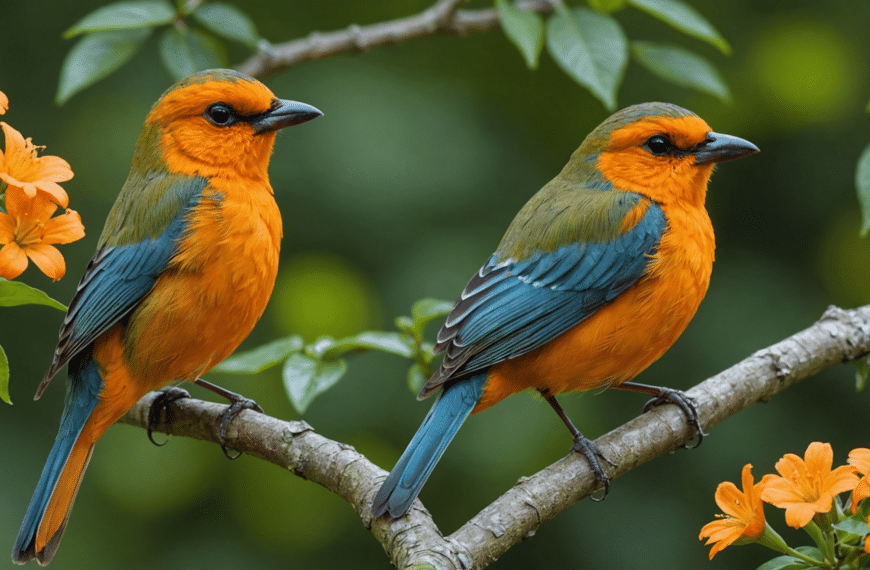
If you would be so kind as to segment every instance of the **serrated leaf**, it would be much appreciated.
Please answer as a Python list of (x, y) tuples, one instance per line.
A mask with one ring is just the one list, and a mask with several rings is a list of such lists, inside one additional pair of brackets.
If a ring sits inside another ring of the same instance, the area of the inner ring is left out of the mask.
[(544, 45), (544, 28), (543, 19), (538, 13), (526, 10), (521, 10), (508, 0), (496, 0), (496, 5), (502, 29), (507, 37), (519, 50), (525, 59), (527, 66), (531, 69), (538, 69), (539, 57)]
[(696, 89), (714, 96), (727, 103), (731, 97), (727, 86), (715, 67), (702, 57), (680, 47), (640, 41), (633, 41), (632, 46), (632, 52), (637, 61), (653, 73), (663, 79), (682, 86)]
[(686, 34), (704, 41), (718, 48), (723, 54), (731, 54), (731, 47), (711, 23), (692, 7), (678, 0), (626, 0), (629, 4), (647, 13)]
[(216, 2), (210, 2), (200, 6), (193, 11), (192, 15), (198, 22), (211, 31), (227, 39), (238, 42), (251, 47), (256, 47), (260, 36), (253, 21), (243, 12), (233, 5)]
[(415, 363), (409, 367), (407, 374), (407, 380), (408, 386), (412, 393), (417, 394), (428, 379), (428, 377), (420, 368), (419, 364)]
[(579, 7), (571, 11), (564, 8), (556, 10), (547, 22), (547, 46), (550, 54), (561, 68), (576, 81), (588, 89), (610, 110), (614, 110), (616, 106), (616, 92), (622, 80), (628, 57), (627, 40), (618, 22), (610, 16)]
[(860, 236), (866, 236), (870, 230), (870, 146), (867, 146), (862, 152), (858, 161), (855, 176), (857, 191), (857, 195), (862, 214), (862, 226), (860, 232)]
[(65, 312), (67, 307), (61, 303), (53, 299), (42, 291), (31, 287), (23, 283), (14, 281), (10, 281), (0, 278), (0, 306), (17, 306), (31, 304), (35, 304), (49, 306)]
[(352, 350), (376, 350), (389, 353), (406, 358), (411, 358), (413, 354), (413, 348), (409, 339), (405, 334), (397, 332), (373, 331), (368, 331), (349, 337), (339, 339), (326, 349), (318, 352), (319, 356), (325, 360), (330, 360)]
[(9, 381), (10, 375), (8, 361), (6, 354), (1, 345), (0, 348), (0, 399), (1, 399), (8, 404), (12, 404), (9, 392)]
[(343, 358), (329, 362), (319, 361), (300, 353), (295, 353), (288, 358), (283, 369), (283, 380), (285, 389), (292, 404), (299, 414), (303, 414), (307, 408), (316, 397), (334, 385), (345, 374), (347, 366)]
[(132, 29), (91, 33), (80, 39), (72, 48), (63, 63), (56, 98), (57, 104), (63, 104), (74, 94), (108, 75), (117, 69), (133, 57), (150, 33), (152, 28)]
[(164, 66), (175, 80), (179, 80), (195, 72), (209, 69), (226, 67), (227, 58), (223, 47), (217, 39), (197, 30), (188, 30), (183, 32), (173, 27), (168, 29), (163, 33), (160, 43), (160, 55)]
[(809, 568), (808, 564), (805, 563), (796, 558), (785, 555), (771, 559), (757, 568), (757, 570), (801, 570)]
[(300, 351), (305, 346), (301, 337), (297, 335), (278, 339), (254, 349), (233, 355), (217, 365), (212, 370), (216, 372), (240, 374), (255, 374), (282, 362), (292, 354)]
[(176, 12), (172, 5), (163, 0), (148, 0), (135, 2), (119, 2), (102, 7), (88, 14), (63, 33), (63, 37), (68, 39), (84, 33), (151, 27), (171, 23), (176, 16)]

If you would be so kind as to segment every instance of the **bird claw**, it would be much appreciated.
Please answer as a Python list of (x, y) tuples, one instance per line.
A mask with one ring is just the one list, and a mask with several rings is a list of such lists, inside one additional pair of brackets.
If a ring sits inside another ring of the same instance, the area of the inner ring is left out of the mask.
[(670, 403), (677, 405), (686, 417), (687, 421), (697, 434), (697, 442), (692, 446), (685, 445), (680, 446), (686, 449), (693, 449), (699, 447), (703, 440), (704, 436), (708, 435), (703, 429), (701, 425), (699, 415), (694, 400), (683, 391), (669, 388), (659, 388), (660, 392), (657, 396), (646, 403), (643, 408), (644, 413), (658, 406)]
[(602, 467), (598, 459), (601, 459), (611, 466), (615, 466), (600, 450), (594, 442), (578, 433), (571, 448), (571, 451), (581, 453), (587, 460), (597, 481), (601, 483), (603, 487), (603, 495), (599, 498), (591, 496), (592, 501), (600, 502), (604, 500), (609, 492), (610, 483), (610, 479)]
[(159, 423), (162, 412), (166, 410), (167, 423), (171, 423), (170, 403), (180, 399), (190, 398), (190, 394), (185, 390), (177, 387), (169, 386), (159, 391), (157, 397), (153, 400), (149, 409), (147, 428), (147, 437), (154, 445), (159, 447), (168, 443), (169, 438), (161, 443), (156, 442), (153, 436), (153, 430)]
[(235, 460), (243, 454), (239, 452), (235, 455), (230, 455), (227, 448), (227, 435), (228, 427), (232, 420), (244, 410), (251, 410), (261, 413), (265, 412), (254, 400), (246, 398), (238, 394), (230, 393), (233, 396), (227, 396), (231, 403), (225, 411), (220, 415), (219, 436), (221, 449), (226, 457), (231, 460)]

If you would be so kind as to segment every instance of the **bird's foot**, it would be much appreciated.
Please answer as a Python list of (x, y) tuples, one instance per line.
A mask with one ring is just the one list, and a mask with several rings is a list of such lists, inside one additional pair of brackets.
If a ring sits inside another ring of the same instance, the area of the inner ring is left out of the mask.
[(610, 479), (602, 467), (599, 458), (613, 467), (613, 463), (605, 457), (596, 444), (578, 432), (575, 436), (571, 451), (581, 453), (587, 460), (597, 481), (602, 484), (604, 492), (600, 498), (591, 497), (592, 500), (599, 502), (604, 500), (609, 492), (610, 483)]
[(186, 390), (172, 386), (168, 386), (159, 391), (157, 397), (153, 400), (149, 410), (147, 429), (147, 437), (155, 446), (164, 446), (168, 441), (168, 435), (166, 441), (159, 443), (154, 440), (153, 435), (153, 430), (159, 423), (162, 412), (165, 410), (168, 424), (172, 421), (170, 404), (177, 400), (185, 398), (190, 398), (190, 394)]
[(704, 436), (708, 435), (703, 429), (701, 425), (700, 420), (695, 401), (684, 392), (680, 390), (660, 387), (659, 394), (644, 404), (643, 412), (646, 412), (655, 407), (665, 404), (671, 403), (676, 405), (681, 409), (689, 424), (697, 434), (697, 442), (693, 445), (689, 446), (684, 444), (682, 447), (688, 449), (693, 449), (698, 447), (702, 443)]
[(219, 443), (224, 454), (228, 459), (232, 460), (236, 459), (242, 455), (241, 451), (235, 455), (231, 455), (228, 451), (226, 446), (228, 437), (227, 433), (229, 424), (244, 410), (252, 410), (260, 413), (264, 413), (263, 409), (253, 400), (215, 385), (198, 377), (193, 383), (208, 389), (225, 398), (230, 402), (230, 406), (220, 415), (219, 434)]

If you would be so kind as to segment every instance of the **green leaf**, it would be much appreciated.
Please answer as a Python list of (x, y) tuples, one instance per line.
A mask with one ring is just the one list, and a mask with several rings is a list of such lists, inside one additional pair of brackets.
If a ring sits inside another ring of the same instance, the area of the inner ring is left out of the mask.
[(758, 570), (801, 570), (809, 568), (808, 564), (805, 563), (796, 558), (790, 556), (784, 555), (772, 559), (758, 567)]
[(50, 297), (42, 291), (31, 287), (23, 283), (14, 281), (10, 281), (0, 278), (0, 306), (17, 306), (29, 304), (46, 305), (62, 311), (66, 311), (66, 306)]
[(160, 55), (164, 66), (175, 80), (179, 80), (195, 72), (208, 69), (226, 67), (227, 61), (225, 50), (217, 39), (205, 33), (195, 30), (181, 31), (173, 27), (166, 30), (163, 34), (160, 41)]
[(731, 48), (728, 43), (707, 19), (690, 6), (678, 0), (626, 0), (629, 4), (672, 26), (683, 33), (707, 42), (716, 47), (724, 54), (730, 54)]
[(318, 352), (320, 358), (327, 361), (353, 350), (377, 350), (406, 358), (413, 358), (413, 347), (409, 338), (405, 334), (397, 332), (373, 331), (368, 331), (338, 340), (326, 347), (322, 347)]
[(682, 86), (696, 89), (714, 96), (727, 103), (731, 97), (728, 87), (716, 69), (705, 59), (698, 55), (679, 47), (634, 40), (632, 44), (632, 53), (639, 62), (650, 71), (663, 79)]
[(521, 10), (508, 0), (496, 0), (496, 4), (502, 29), (507, 37), (519, 50), (525, 59), (527, 66), (531, 69), (537, 69), (544, 42), (544, 28), (543, 19), (538, 13), (526, 10)]
[(170, 23), (176, 16), (176, 12), (172, 5), (163, 0), (151, 0), (153, 1), (123, 2), (111, 4), (100, 8), (90, 13), (64, 32), (63, 37), (67, 39), (85, 33), (153, 27)]
[(855, 176), (858, 200), (861, 208), (863, 220), (860, 235), (865, 237), (870, 231), (870, 146), (867, 146), (862, 152), (859, 158)]
[(74, 94), (108, 75), (132, 58), (150, 33), (151, 28), (138, 28), (89, 34), (78, 41), (69, 52), (62, 66), (56, 98), (57, 104), (63, 104)]
[(343, 359), (327, 362), (316, 360), (301, 353), (295, 353), (288, 358), (283, 369), (283, 378), (285, 389), (291, 402), (298, 413), (303, 414), (314, 398), (334, 385), (346, 373), (347, 365)]
[[(824, 563), (825, 558), (820, 549), (816, 547), (806, 545), (795, 547), (796, 551), (808, 557), (821, 563)], [(826, 538), (821, 532), (820, 535), (822, 538)], [(803, 528), (806, 530), (806, 527)]]
[(866, 359), (862, 358), (855, 361), (854, 363), (856, 367), (856, 392), (861, 392), (865, 388), (868, 377), (868, 364), (870, 364), (870, 356)]
[(255, 374), (283, 362), (289, 355), (301, 351), (305, 344), (299, 335), (293, 335), (288, 337), (277, 339), (252, 350), (233, 355), (217, 365), (212, 370), (216, 372), (242, 374)]
[[(427, 325), (433, 320), (445, 317), (450, 313), (454, 305), (453, 302), (429, 298), (425, 298), (417, 301), (412, 307), (411, 314), (413, 322), (411, 332), (415, 334), (419, 337)], [(401, 324), (397, 322), (402, 329)]]
[(0, 347), (0, 399), (9, 404), (12, 404), (9, 392), (9, 379), (10, 375), (8, 361), (6, 354), (1, 345)]
[(565, 72), (579, 83), (590, 90), (610, 111), (616, 108), (616, 92), (622, 80), (628, 57), (627, 40), (618, 22), (609, 16), (580, 7), (571, 11), (559, 7), (547, 21), (547, 49), (558, 64)]
[(198, 22), (211, 31), (227, 39), (241, 43), (250, 47), (256, 47), (260, 37), (255, 25), (248, 16), (233, 5), (216, 2), (210, 2), (199, 7), (191, 14)]
[(863, 516), (863, 519), (857, 519), (853, 517), (843, 519), (842, 521), (831, 525), (836, 529), (846, 533), (858, 536), (863, 536), (870, 533), (870, 527), (867, 522), (867, 518)]
[(428, 379), (428, 377), (421, 368), (419, 364), (415, 363), (409, 367), (407, 374), (407, 382), (410, 389), (414, 394), (418, 393)]
[(614, 13), (623, 9), (626, 4), (626, 0), (588, 0), (589, 6), (594, 10), (604, 13)]

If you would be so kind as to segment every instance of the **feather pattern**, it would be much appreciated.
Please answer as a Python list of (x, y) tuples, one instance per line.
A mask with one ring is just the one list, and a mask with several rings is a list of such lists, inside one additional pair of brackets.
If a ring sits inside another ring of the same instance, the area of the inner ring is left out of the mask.
[(667, 227), (666, 215), (659, 206), (637, 195), (625, 203), (631, 207), (625, 214), (636, 208), (645, 208), (645, 213), (631, 229), (606, 242), (586, 242), (569, 244), (550, 252), (537, 252), (525, 260), (500, 262), (494, 254), (469, 283), (439, 332), (435, 351), (447, 353), (440, 369), (427, 383), (419, 395), (424, 398), (449, 379), (485, 369), (502, 360), (516, 357), (539, 347), (583, 321), (642, 277)]
[(197, 203), (208, 181), (199, 177), (183, 177), (175, 181), (170, 194), (175, 197), (176, 213), (155, 239), (146, 238), (137, 243), (114, 246), (102, 245), (88, 266), (77, 288), (61, 327), (60, 336), (52, 363), (37, 390), (37, 398), (42, 394), (58, 371), (74, 356), (131, 311), (147, 295), (178, 249), (178, 243), (187, 225), (186, 215)]

